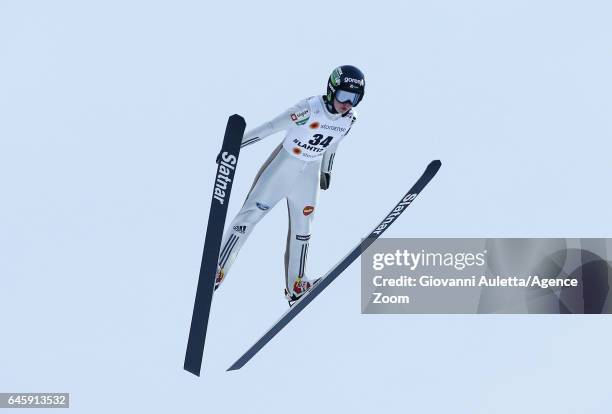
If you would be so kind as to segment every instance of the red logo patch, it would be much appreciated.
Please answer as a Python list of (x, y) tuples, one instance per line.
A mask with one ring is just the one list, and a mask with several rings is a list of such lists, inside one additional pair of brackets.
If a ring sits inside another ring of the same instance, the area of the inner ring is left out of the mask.
[(320, 124), (318, 121), (316, 121), (312, 123), (308, 126), (312, 129), (316, 129), (319, 128)]
[(292, 113), (290, 116), (292, 121), (296, 121), (297, 119), (297, 118), (296, 114)]
[(302, 151), (300, 148), (296, 147), (293, 148), (293, 153), (297, 155), (299, 155), (303, 152)]
[(310, 215), (314, 211), (314, 207), (312, 206), (305, 206), (303, 210), (303, 214), (306, 216)]

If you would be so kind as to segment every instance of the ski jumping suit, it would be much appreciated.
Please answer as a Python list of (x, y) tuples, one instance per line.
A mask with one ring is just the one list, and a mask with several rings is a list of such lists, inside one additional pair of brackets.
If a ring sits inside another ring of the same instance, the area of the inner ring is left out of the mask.
[(304, 278), (311, 224), (316, 207), (321, 173), (330, 173), (339, 142), (346, 136), (356, 119), (354, 109), (343, 115), (329, 113), (322, 96), (316, 96), (302, 100), (272, 120), (246, 133), (243, 138), (241, 147), (252, 144), (276, 132), (287, 130), (286, 136), (280, 145), (275, 149), (259, 171), (243, 206), (224, 234), (218, 264), (224, 275), (228, 272), (240, 249), (256, 225), (282, 198), (286, 198), (289, 216), (289, 227), (285, 257), (285, 282), (290, 293), (293, 286)]

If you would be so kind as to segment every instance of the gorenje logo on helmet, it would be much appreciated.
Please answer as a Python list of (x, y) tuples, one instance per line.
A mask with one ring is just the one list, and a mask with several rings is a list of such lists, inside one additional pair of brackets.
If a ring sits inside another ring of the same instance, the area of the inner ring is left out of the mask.
[(365, 82), (364, 81), (363, 79), (354, 79), (356, 78), (345, 77), (344, 80), (345, 83), (355, 83), (363, 87)]

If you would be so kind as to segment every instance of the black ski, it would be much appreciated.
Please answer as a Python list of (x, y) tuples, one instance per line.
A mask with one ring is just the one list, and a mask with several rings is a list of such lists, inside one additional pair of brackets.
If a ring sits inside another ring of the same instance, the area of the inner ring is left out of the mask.
[(301, 298), (287, 311), (283, 315), (259, 340), (236, 361), (228, 370), (236, 370), (242, 367), (252, 358), (278, 333), (310, 303), (317, 296), (326, 288), (376, 240), (397, 218), (416, 197), (437, 173), (441, 165), (440, 160), (435, 160), (430, 163), (423, 174), (408, 192), (378, 226), (321, 279), (316, 285)]
[(217, 265), (233, 180), (235, 175), (242, 140), (246, 124), (244, 119), (236, 114), (229, 117), (221, 150), (214, 186), (198, 282), (184, 365), (184, 369), (198, 376), (200, 375), (205, 341), (213, 293)]

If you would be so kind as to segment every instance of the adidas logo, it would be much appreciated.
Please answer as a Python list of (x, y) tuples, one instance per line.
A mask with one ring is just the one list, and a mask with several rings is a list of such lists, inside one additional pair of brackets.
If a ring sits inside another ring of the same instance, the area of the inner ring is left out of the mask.
[(234, 231), (235, 231), (239, 233), (244, 234), (246, 230), (246, 226), (235, 226), (233, 227)]

